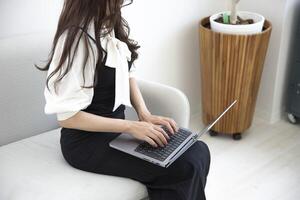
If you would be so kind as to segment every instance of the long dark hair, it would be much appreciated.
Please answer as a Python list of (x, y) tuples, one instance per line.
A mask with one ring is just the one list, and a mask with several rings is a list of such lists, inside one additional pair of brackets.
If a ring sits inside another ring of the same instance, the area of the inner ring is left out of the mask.
[[(76, 51), (77, 51), (80, 38), (83, 37), (86, 50), (82, 75), (85, 84), (85, 78), (84, 71), (89, 55), (88, 47), (91, 47), (90, 41), (84, 31), (86, 32), (91, 21), (94, 20), (95, 36), (104, 36), (114, 29), (115, 33), (115, 37), (127, 44), (129, 49), (131, 52), (131, 60), (129, 63), (129, 67), (138, 58), (138, 54), (136, 51), (140, 46), (133, 40), (129, 39), (130, 29), (128, 24), (121, 14), (121, 8), (128, 5), (132, 4), (133, 0), (128, 0), (125, 5), (123, 0), (65, 0), (62, 12), (61, 12), (55, 36), (53, 42), (51, 51), (46, 66), (42, 68), (36, 65), (34, 66), (42, 71), (48, 71), (53, 58), (54, 53), (59, 37), (67, 30), (66, 38), (58, 66), (55, 69), (47, 78), (46, 85), (49, 91), (50, 91), (48, 84), (50, 79), (59, 71), (59, 75), (54, 82), (55, 93), (57, 83), (70, 71)], [(102, 62), (99, 66), (103, 66), (104, 62), (103, 57), (105, 50), (101, 47), (100, 38), (96, 37), (96, 44), (98, 51), (98, 62)], [(95, 87), (98, 81), (98, 75), (97, 71), (100, 69), (95, 68), (95, 74), (93, 86), (80, 86), (83, 88), (91, 88)], [(62, 66), (67, 59), (67, 68), (62, 72)], [(71, 49), (74, 44), (75, 48), (71, 59)], [(102, 31), (103, 26), (105, 26), (107, 31)]]

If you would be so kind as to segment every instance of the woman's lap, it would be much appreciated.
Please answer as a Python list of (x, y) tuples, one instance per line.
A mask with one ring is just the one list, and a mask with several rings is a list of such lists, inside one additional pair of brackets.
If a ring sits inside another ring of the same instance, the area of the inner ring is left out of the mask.
[[(66, 129), (62, 135), (61, 144), (63, 153), (67, 161), (76, 168), (97, 173), (125, 177), (131, 178), (145, 184), (154, 182), (158, 185), (171, 184), (175, 182), (179, 182), (185, 180), (191, 174), (188, 172), (195, 170), (201, 173), (200, 175), (203, 186), (205, 185), (210, 163), (210, 153), (207, 145), (203, 141), (198, 141), (194, 144), (167, 168), (164, 168), (143, 160), (110, 147), (108, 143), (120, 134), (114, 133), (90, 133), (82, 131)], [(124, 111), (119, 113), (113, 114), (115, 118), (125, 119), (125, 115)], [(77, 142), (73, 142), (74, 145), (66, 145), (74, 135)]]
[[(96, 152), (90, 157), (85, 166), (80, 166), (72, 165), (75, 167), (83, 170), (101, 174), (117, 176), (129, 178), (140, 182), (146, 185), (151, 199), (160, 199), (169, 198), (172, 196), (173, 199), (196, 199), (196, 197), (203, 196), (205, 200), (204, 190), (207, 175), (208, 175), (210, 163), (210, 153), (206, 144), (202, 141), (198, 141), (193, 145), (167, 168), (161, 167), (133, 156), (107, 146), (103, 146), (103, 143), (99, 145), (99, 153)], [(187, 195), (196, 195), (195, 198)], [(200, 188), (196, 190), (196, 192), (194, 188)]]

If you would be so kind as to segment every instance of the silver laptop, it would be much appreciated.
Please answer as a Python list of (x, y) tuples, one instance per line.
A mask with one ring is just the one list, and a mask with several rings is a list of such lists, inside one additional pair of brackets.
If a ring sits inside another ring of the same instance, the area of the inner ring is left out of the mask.
[(154, 147), (144, 141), (135, 138), (129, 134), (125, 133), (121, 134), (110, 142), (109, 145), (111, 147), (132, 155), (147, 161), (153, 163), (162, 167), (168, 167), (181, 155), (199, 139), (201, 135), (209, 131), (222, 116), (238, 101), (236, 99), (231, 105), (227, 107), (225, 111), (221, 114), (211, 123), (198, 133), (196, 132), (194, 133), (186, 128), (180, 127), (178, 131), (173, 135), (171, 135), (165, 126), (161, 127), (170, 135), (170, 140), (168, 140), (168, 144), (164, 147)]

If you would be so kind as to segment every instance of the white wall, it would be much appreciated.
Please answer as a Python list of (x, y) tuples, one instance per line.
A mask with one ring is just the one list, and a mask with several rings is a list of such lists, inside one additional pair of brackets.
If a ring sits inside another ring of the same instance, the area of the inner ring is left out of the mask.
[[(135, 0), (131, 6), (124, 8), (123, 12), (131, 27), (131, 37), (139, 42), (142, 47), (140, 50), (140, 57), (136, 64), (139, 68), (138, 75), (142, 78), (156, 81), (177, 87), (185, 92), (190, 100), (192, 114), (196, 114), (200, 112), (200, 83), (198, 29), (198, 23), (200, 19), (213, 13), (228, 9), (228, 1), (222, 0), (176, 0), (154, 0), (150, 1), (144, 0)], [(254, 3), (250, 0), (242, 0), (239, 6), (240, 10), (247, 10), (257, 12), (262, 14), (273, 23), (273, 30), (267, 55), (257, 104), (256, 114), (269, 121), (276, 121), (279, 117), (282, 110), (282, 94), (284, 90), (284, 77), (286, 54), (285, 48), (287, 48), (286, 44), (289, 34), (288, 27), (283, 27), (284, 21), (289, 18), (285, 16), (284, 11), (291, 7), (292, 2), (296, 2), (298, 0), (262, 0), (258, 3)], [(24, 1), (14, 0), (0, 0), (0, 6), (1, 10), (0, 15), (1, 30), (0, 31), (0, 38), (12, 37), (19, 35), (33, 34), (39, 32), (46, 34), (53, 34), (55, 29), (61, 6), (62, 0), (28, 0)], [(281, 46), (284, 48), (279, 50)]]
[(192, 114), (198, 114), (200, 110), (200, 66), (199, 53), (198, 30), (198, 23), (200, 18), (216, 12), (226, 6), (225, 1), (221, 3), (207, 1), (191, 0), (188, 1), (158, 0), (147, 1), (145, 0), (134, 1), (131, 6), (124, 8), (124, 15), (130, 24), (132, 31), (132, 38), (136, 39), (141, 44), (140, 57), (137, 63), (139, 70), (139, 76), (151, 80), (167, 84), (183, 90), (188, 97), (190, 101), (192, 109), (191, 110)]
[[(140, 72), (140, 76), (145, 78), (172, 85), (181, 89), (187, 94), (190, 100), (192, 108), (192, 114), (196, 114), (200, 112), (200, 83), (198, 35), (197, 25), (200, 19), (213, 13), (224, 10), (228, 10), (230, 6), (229, 1), (211, 0), (201, 0), (177, 1), (167, 0), (161, 1), (157, 0), (147, 1), (140, 0), (124, 10), (127, 18), (132, 28), (132, 37), (138, 40), (142, 46), (139, 62)], [(270, 122), (278, 121), (283, 112), (283, 104), (282, 102), (284, 90), (287, 50), (290, 31), (290, 17), (286, 15), (287, 11), (291, 8), (293, 3), (300, 0), (262, 0), (254, 4), (252, 0), (242, 0), (239, 5), (239, 9), (256, 12), (265, 16), (273, 24), (273, 29), (267, 54), (258, 97), (256, 111), (256, 115)]]
[(61, 0), (27, 0), (23, 1), (17, 0), (0, 0), (0, 22), (1, 26), (0, 33), (0, 38), (9, 37), (28, 34), (45, 32), (49, 34), (49, 30), (52, 30), (56, 27), (61, 5)]

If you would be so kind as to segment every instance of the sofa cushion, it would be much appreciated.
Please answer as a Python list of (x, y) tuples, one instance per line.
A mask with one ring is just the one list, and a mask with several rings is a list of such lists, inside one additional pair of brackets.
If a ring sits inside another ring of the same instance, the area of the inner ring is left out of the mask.
[(137, 200), (147, 197), (147, 190), (144, 185), (131, 179), (119, 177), (103, 175), (84, 171), (74, 168), (67, 163), (62, 156), (59, 142), (60, 134), (60, 128), (47, 132), (6, 145), (0, 147), (0, 199), (11, 200), (103, 200), (101, 199), (110, 200)]

